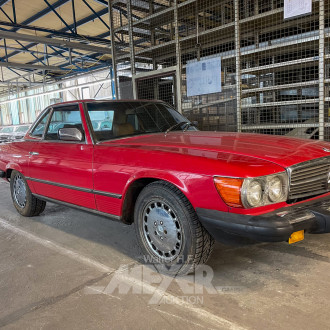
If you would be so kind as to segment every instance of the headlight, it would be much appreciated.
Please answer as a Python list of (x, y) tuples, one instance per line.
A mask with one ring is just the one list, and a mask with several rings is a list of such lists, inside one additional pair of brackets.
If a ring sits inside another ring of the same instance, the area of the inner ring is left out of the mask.
[(283, 191), (284, 189), (282, 180), (277, 176), (276, 176), (272, 178), (271, 179), (268, 183), (268, 195), (271, 202), (275, 203), (279, 201), (283, 196)]
[[(286, 201), (288, 192), (288, 177), (286, 172), (282, 172), (274, 175), (270, 175), (256, 178), (248, 178), (244, 179), (242, 186), (241, 193), (241, 199), (244, 207), (248, 208), (262, 206), (275, 203)], [(258, 202), (256, 198), (252, 197), (257, 194), (256, 191), (256, 182), (260, 186), (262, 191), (261, 195), (262, 195)]]
[(262, 197), (263, 192), (261, 184), (258, 181), (254, 180), (255, 181), (251, 181), (246, 188), (246, 199), (249, 205), (252, 207), (258, 206), (261, 203)]
[(287, 200), (288, 190), (288, 177), (286, 172), (277, 173), (277, 174), (253, 178), (247, 178), (243, 179), (239, 178), (229, 178), (215, 177), (214, 180), (216, 188), (224, 201), (229, 206), (250, 208), (262, 206), (270, 204), (282, 202)]

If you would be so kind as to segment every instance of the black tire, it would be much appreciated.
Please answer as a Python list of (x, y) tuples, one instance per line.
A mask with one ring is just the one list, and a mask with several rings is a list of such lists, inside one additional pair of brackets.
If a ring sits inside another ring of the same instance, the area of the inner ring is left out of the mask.
[[(149, 264), (153, 264), (157, 271), (172, 276), (178, 276), (187, 274), (193, 272), (198, 265), (206, 263), (213, 250), (214, 240), (201, 224), (194, 209), (188, 200), (182, 192), (171, 184), (161, 181), (156, 181), (146, 186), (139, 195), (135, 206), (134, 217), (134, 223), (138, 241), (139, 241), (142, 251), (142, 261)], [(176, 244), (171, 248), (175, 239)], [(172, 220), (175, 226), (172, 226)], [(164, 256), (165, 249), (167, 251)], [(168, 231), (166, 227), (170, 228)]]
[[(14, 170), (11, 174), (10, 184), (12, 200), (15, 207), (18, 212), (22, 215), (26, 217), (31, 217), (40, 215), (44, 210), (46, 206), (46, 202), (39, 199), (32, 195), (31, 191), (23, 175), (19, 172)], [(21, 195), (19, 192), (20, 190), (16, 187), (18, 186), (22, 189), (23, 193)]]

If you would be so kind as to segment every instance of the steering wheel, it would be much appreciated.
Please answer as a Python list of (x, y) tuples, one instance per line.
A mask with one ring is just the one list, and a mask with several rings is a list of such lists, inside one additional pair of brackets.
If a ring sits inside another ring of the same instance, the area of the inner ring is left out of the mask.
[(112, 125), (110, 121), (103, 121), (100, 126), (100, 129), (103, 130), (111, 130)]

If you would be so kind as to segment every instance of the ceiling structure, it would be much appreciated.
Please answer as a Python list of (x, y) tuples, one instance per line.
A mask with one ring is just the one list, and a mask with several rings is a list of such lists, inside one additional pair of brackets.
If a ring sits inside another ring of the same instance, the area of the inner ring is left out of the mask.
[[(109, 0), (0, 0), (0, 95), (8, 95), (8, 92), (14, 93), (25, 88), (53, 82), (75, 75), (106, 67), (111, 67), (112, 62), (111, 41), (110, 35), (112, 35), (116, 49), (122, 49), (129, 54), (130, 42), (128, 31), (116, 31), (118, 25), (124, 25), (128, 23), (127, 1), (123, 0), (117, 0), (111, 1), (111, 6), (113, 21), (110, 25)], [(135, 19), (143, 19), (149, 12), (149, 0), (137, 0), (132, 7), (131, 14)], [(152, 2), (156, 10), (161, 9), (164, 5), (162, 0), (157, 0)], [(151, 45), (143, 45), (143, 37), (140, 47), (147, 48)], [(131, 64), (128, 56), (127, 63)]]
[[(31, 86), (64, 78), (84, 72), (104, 67), (111, 66), (111, 59), (108, 5), (108, 1), (82, 0), (35, 0), (31, 1), (17, 0), (0, 0), (0, 92), (5, 93), (16, 88), (20, 89), (27, 86)], [(115, 15), (125, 15), (120, 10)]]

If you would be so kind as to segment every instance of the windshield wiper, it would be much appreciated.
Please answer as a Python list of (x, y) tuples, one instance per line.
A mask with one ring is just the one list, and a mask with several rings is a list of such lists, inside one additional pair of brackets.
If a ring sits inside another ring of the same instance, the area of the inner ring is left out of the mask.
[(188, 126), (192, 125), (191, 123), (187, 122), (180, 122), (178, 123), (177, 123), (170, 127), (165, 131), (165, 135), (171, 131), (185, 124), (185, 128), (188, 124)]

